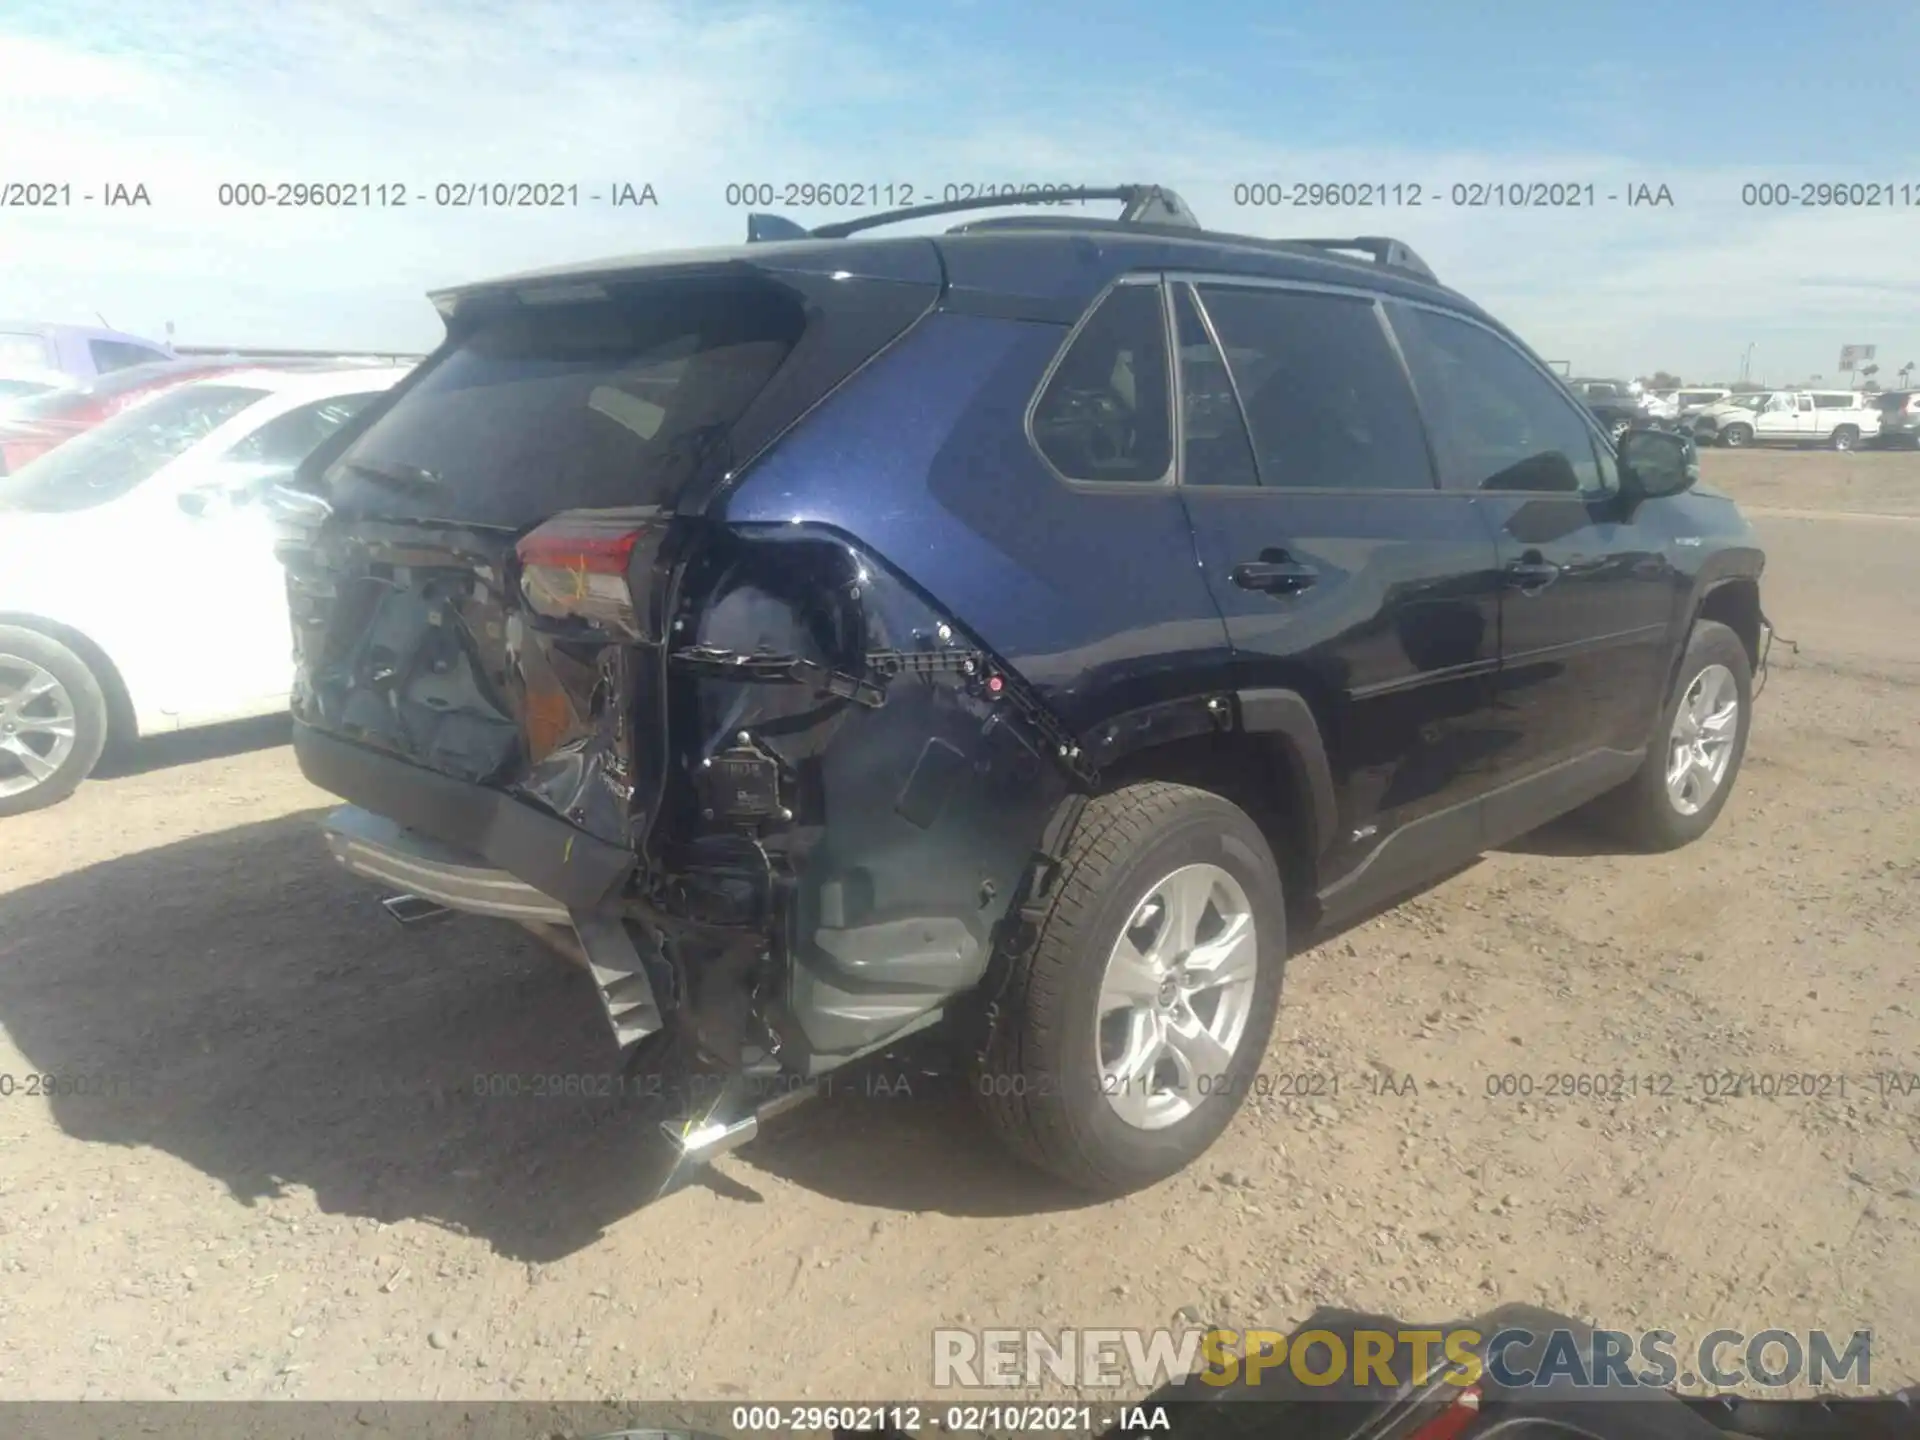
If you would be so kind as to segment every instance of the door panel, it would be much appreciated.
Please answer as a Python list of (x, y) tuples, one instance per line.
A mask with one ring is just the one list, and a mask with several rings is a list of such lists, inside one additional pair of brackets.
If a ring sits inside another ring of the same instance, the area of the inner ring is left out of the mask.
[(1509, 780), (1519, 780), (1602, 751), (1632, 751), (1644, 744), (1661, 696), (1671, 629), (1681, 591), (1660, 539), (1622, 502), (1612, 450), (1541, 368), (1503, 337), (1464, 318), (1397, 304), (1390, 312), (1408, 358), (1440, 459), (1443, 485), (1452, 492), (1474, 494), (1494, 533), (1500, 576), (1500, 669), (1496, 700), (1500, 728), (1515, 738), (1506, 758)]
[(1472, 496), (1438, 491), (1409, 389), (1374, 301), (1348, 295), (1202, 283), (1203, 312), (1184, 283), (1172, 288), (1182, 379), (1182, 488), (1204, 573), (1227, 624), (1241, 686), (1298, 688), (1319, 711), (1334, 777), (1339, 826), (1322, 877), (1337, 881), (1408, 824), (1456, 810), (1465, 858), (1478, 835), (1471, 802), (1491, 783), (1507, 741), (1492, 724), (1491, 685), (1497, 662), (1497, 586), (1492, 538)]

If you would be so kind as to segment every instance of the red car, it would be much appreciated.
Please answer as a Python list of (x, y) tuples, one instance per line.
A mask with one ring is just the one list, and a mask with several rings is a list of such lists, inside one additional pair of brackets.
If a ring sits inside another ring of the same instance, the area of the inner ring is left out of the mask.
[(133, 366), (110, 372), (84, 384), (62, 388), (18, 401), (0, 427), (0, 475), (8, 474), (122, 410), (180, 384), (240, 368), (257, 368), (257, 362), (224, 359), (168, 361)]

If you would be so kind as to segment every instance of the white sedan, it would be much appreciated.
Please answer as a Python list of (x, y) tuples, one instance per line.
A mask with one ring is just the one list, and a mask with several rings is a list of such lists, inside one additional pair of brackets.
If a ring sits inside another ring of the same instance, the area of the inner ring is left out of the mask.
[(36, 809), (69, 796), (93, 770), (107, 743), (284, 710), (292, 680), (290, 620), (263, 493), (359, 409), (400, 380), (406, 368), (363, 368), (231, 371), (167, 391), (69, 440), (0, 481), (0, 816)]

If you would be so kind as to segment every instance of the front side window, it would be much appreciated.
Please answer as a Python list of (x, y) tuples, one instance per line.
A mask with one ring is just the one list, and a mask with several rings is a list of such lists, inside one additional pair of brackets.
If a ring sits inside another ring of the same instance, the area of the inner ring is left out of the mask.
[(1252, 438), (1260, 483), (1270, 488), (1431, 489), (1433, 476), (1415, 402), (1370, 298), (1205, 283), (1199, 293), (1224, 350)]
[(1113, 289), (1081, 329), (1048, 382), (1032, 415), (1032, 432), (1040, 451), (1062, 476), (1079, 481), (1153, 483), (1164, 480), (1172, 466), (1171, 397), (1165, 321), (1158, 285), (1124, 284)]
[(1590, 426), (1566, 396), (1514, 346), (1483, 326), (1434, 311), (1398, 305), (1393, 314), (1439, 456), (1444, 486), (1451, 489), (1544, 492), (1600, 491), (1604, 488)]

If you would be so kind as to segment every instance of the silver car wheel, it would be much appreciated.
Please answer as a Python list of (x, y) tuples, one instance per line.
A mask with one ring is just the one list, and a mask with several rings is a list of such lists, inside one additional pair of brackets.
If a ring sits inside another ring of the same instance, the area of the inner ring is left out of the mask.
[(1248, 1027), (1258, 968), (1258, 938), (1252, 909), (1243, 887), (1228, 871), (1211, 864), (1192, 864), (1173, 871), (1146, 891), (1110, 952), (1101, 981), (1096, 1018), (1096, 1045), (1102, 1090), (1118, 1117), (1138, 1129), (1159, 1130), (1178, 1123), (1227, 1085), (1226, 1074)]
[(0, 799), (17, 796), (35, 789), (58, 773), (71, 756), (76, 744), (76, 717), (73, 698), (55, 675), (36, 663), (16, 655), (0, 654)]
[(1711, 801), (1727, 774), (1738, 732), (1740, 705), (1738, 688), (1732, 673), (1725, 665), (1711, 664), (1696, 675), (1682, 696), (1670, 734), (1666, 786), (1669, 798), (1676, 811), (1683, 816), (1695, 815)]

